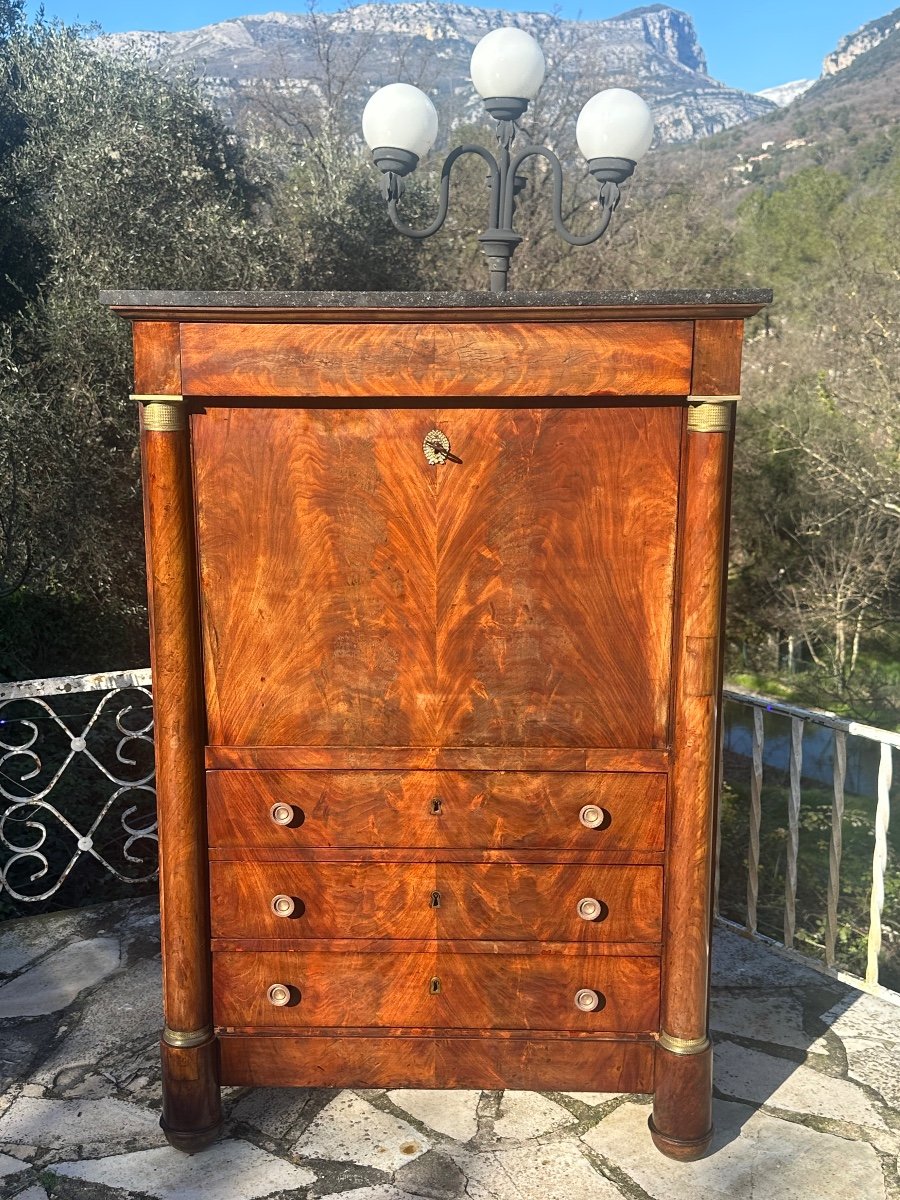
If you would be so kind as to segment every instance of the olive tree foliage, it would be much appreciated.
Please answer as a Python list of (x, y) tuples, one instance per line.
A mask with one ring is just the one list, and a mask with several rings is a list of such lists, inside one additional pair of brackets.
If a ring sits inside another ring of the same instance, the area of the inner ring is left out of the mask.
[(6, 212), (15, 197), (24, 196), (15, 249), (0, 243), (6, 307), (0, 355), (0, 513), (12, 514), (2, 529), (12, 559), (29, 567), (22, 589), (4, 605), (0, 671), (16, 675), (123, 665), (122, 656), (146, 661), (142, 640), (144, 591), (135, 411), (127, 396), (131, 387), (129, 329), (98, 304), (101, 287), (219, 287), (252, 285), (269, 270), (268, 234), (253, 218), (262, 191), (255, 170), (236, 140), (189, 82), (164, 82), (136, 63), (104, 57), (73, 28), (12, 21), (0, 64), (3, 140), (0, 156), (0, 204)]
[(129, 328), (99, 304), (99, 289), (353, 288), (416, 285), (416, 249), (378, 236), (372, 219), (381, 202), (361, 159), (330, 124), (297, 148), (277, 130), (250, 143), (226, 124), (196, 83), (185, 77), (162, 79), (140, 59), (105, 55), (80, 30), (55, 23), (25, 23), (18, 0), (0, 0), (0, 323), (0, 591), (9, 593), (0, 613), (0, 674), (22, 676), (117, 667), (146, 661), (146, 617), (136, 413), (127, 396), (132, 389)]

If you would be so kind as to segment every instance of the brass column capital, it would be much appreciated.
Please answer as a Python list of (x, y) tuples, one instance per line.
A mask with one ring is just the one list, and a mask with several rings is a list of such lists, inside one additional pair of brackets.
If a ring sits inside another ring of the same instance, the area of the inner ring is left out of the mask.
[(183, 408), (184, 396), (175, 394), (131, 394), (130, 398), (143, 406), (143, 429), (164, 432), (182, 430), (187, 427), (187, 415)]
[(730, 432), (734, 422), (734, 407), (740, 395), (718, 396), (703, 396), (691, 395), (687, 397), (688, 409), (687, 427), (689, 432), (701, 433), (722, 432)]

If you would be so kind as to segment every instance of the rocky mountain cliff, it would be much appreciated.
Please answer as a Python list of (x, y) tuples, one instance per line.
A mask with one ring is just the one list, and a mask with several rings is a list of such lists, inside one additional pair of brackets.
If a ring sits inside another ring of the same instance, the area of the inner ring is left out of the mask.
[(853, 32), (842, 37), (834, 51), (827, 55), (823, 61), (822, 70), (819, 80), (799, 80), (763, 90), (756, 94), (772, 101), (779, 107), (786, 107), (820, 81), (826, 81), (853, 66), (857, 60), (879, 46), (900, 29), (900, 9), (896, 9), (890, 13), (866, 24)]
[(330, 61), (344, 64), (343, 87), (360, 107), (374, 88), (399, 78), (418, 84), (433, 95), (445, 128), (473, 114), (479, 108), (467, 80), (471, 48), (486, 33), (500, 24), (514, 24), (533, 34), (541, 43), (550, 65), (572, 89), (573, 109), (602, 86), (625, 86), (641, 91), (653, 108), (661, 141), (684, 142), (712, 134), (774, 110), (771, 100), (730, 88), (711, 78), (690, 16), (660, 3), (635, 9), (604, 21), (573, 21), (538, 13), (514, 13), (425, 0), (411, 3), (364, 4), (332, 14), (278, 12), (226, 21), (192, 31), (172, 33), (136, 32), (99, 37), (98, 46), (117, 53), (135, 52), (165, 71), (185, 67), (208, 80), (217, 99), (234, 115), (239, 107), (238, 95), (260, 81), (287, 92), (324, 90), (322, 45), (332, 46)]
[(864, 25), (856, 31), (843, 37), (834, 51), (826, 57), (823, 63), (823, 76), (834, 75), (850, 66), (861, 55), (873, 49), (900, 28), (900, 8), (886, 15)]

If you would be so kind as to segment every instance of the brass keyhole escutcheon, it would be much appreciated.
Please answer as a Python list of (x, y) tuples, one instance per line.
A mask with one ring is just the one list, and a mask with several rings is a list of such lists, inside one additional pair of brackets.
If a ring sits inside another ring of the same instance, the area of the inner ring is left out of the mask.
[(434, 977), (430, 980), (429, 991), (433, 995), (441, 993), (441, 983), (438, 977)]
[(437, 429), (432, 429), (425, 436), (423, 443), (423, 452), (428, 463), (433, 466), (437, 466), (449, 461), (460, 464), (462, 460), (450, 452), (450, 443), (447, 435)]
[(431, 894), (430, 906), (433, 908), (440, 908), (442, 899), (440, 891), (434, 890)]
[(443, 802), (441, 797), (432, 797), (430, 811), (432, 815), (438, 815), (442, 814), (442, 806)]

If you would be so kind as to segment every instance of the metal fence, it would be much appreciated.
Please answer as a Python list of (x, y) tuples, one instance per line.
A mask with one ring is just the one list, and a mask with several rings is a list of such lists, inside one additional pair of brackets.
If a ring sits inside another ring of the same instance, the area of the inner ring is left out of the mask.
[[(749, 801), (747, 814), (746, 891), (745, 918), (737, 923), (752, 936), (757, 936), (764, 778), (787, 778), (783, 874), (783, 946), (793, 950), (797, 931), (798, 860), (801, 829), (801, 809), (804, 787), (830, 788), (831, 804), (822, 952), (826, 967), (836, 968), (841, 915), (842, 860), (844, 856), (845, 796), (866, 797), (866, 834), (870, 823), (874, 832), (871, 866), (865, 960), (865, 983), (877, 986), (884, 931), (885, 882), (889, 853), (888, 838), (894, 753), (900, 750), (900, 733), (865, 725), (822, 710), (801, 707), (735, 687), (726, 687), (723, 729), (722, 773), (730, 754), (749, 765)], [(721, 882), (717, 870), (716, 907), (718, 913)], [(721, 821), (719, 859), (721, 865)]]
[(0, 899), (31, 905), (55, 897), (77, 869), (80, 897), (97, 898), (96, 872), (84, 874), (85, 859), (104, 876), (130, 885), (152, 881), (158, 868), (153, 755), (153, 724), (149, 669), (111, 674), (77, 676), (0, 685), (0, 847), (5, 855), (0, 867)]
[[(149, 670), (0, 684), (0, 846), (6, 859), (0, 865), (0, 898), (26, 905), (54, 898), (75, 870), (89, 865), (125, 885), (145, 883), (155, 877), (157, 840), (153, 759), (153, 727)], [(783, 945), (794, 948), (797, 917), (797, 890), (803, 782), (829, 785), (832, 794), (823, 954), (826, 966), (835, 968), (840, 924), (840, 890), (846, 791), (871, 796), (874, 807), (874, 832), (865, 977), (870, 986), (879, 982), (894, 752), (900, 749), (900, 735), (733, 687), (727, 688), (722, 749), (748, 765), (747, 840), (746, 917), (736, 923), (754, 937), (758, 929), (763, 781), (767, 771), (788, 777), (784, 872)], [(716, 890), (717, 912), (720, 888), (717, 871)], [(782, 724), (765, 732), (773, 720)], [(92, 899), (90, 886), (81, 890)]]

